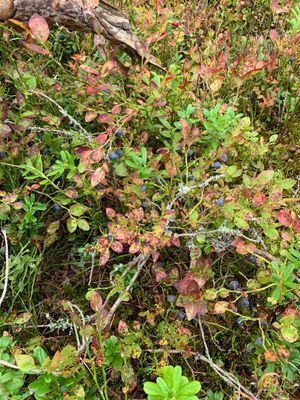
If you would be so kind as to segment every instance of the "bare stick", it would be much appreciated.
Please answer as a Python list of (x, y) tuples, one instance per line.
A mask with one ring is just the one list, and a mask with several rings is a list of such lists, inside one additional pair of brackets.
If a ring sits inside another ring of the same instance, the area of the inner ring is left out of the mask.
[(61, 114), (68, 119), (70, 123), (75, 127), (88, 142), (92, 142), (93, 140), (92, 136), (87, 132), (77, 120), (66, 112), (63, 107), (54, 100), (47, 95), (42, 92), (36, 91), (37, 90), (32, 90), (29, 92), (38, 96), (38, 97), (42, 97), (46, 99), (57, 107)]
[(4, 301), (6, 294), (8, 286), (9, 272), (9, 251), (7, 235), (5, 230), (0, 231), (2, 232), (4, 238), (5, 246), (5, 275), (4, 286), (2, 294), (0, 300), (0, 308), (1, 306), (3, 301)]
[(110, 310), (105, 319), (104, 326), (104, 328), (108, 326), (110, 323), (117, 309), (122, 302), (124, 297), (124, 294), (128, 294), (131, 290), (140, 273), (142, 269), (149, 259), (151, 255), (140, 255), (142, 256), (138, 256), (138, 266), (136, 271), (134, 275), (129, 283), (125, 289), (123, 293), (121, 293)]

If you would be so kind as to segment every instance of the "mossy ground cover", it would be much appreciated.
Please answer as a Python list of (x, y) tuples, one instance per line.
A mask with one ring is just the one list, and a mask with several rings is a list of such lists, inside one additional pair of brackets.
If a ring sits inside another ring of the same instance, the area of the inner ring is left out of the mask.
[[(144, 384), (166, 374), (165, 365), (180, 366), (184, 375), (201, 383), (200, 399), (293, 399), (299, 397), (299, 295), (300, 263), (299, 76), (300, 11), (296, 1), (135, 1), (114, 2), (127, 13), (134, 30), (160, 61), (165, 70), (131, 58), (121, 49), (114, 48), (97, 36), (71, 32), (61, 27), (52, 27), (47, 41), (12, 25), (0, 25), (0, 222), (2, 233), (0, 248), (2, 302), (0, 314), (0, 399), (145, 399)], [(181, 398), (174, 389), (163, 398)]]

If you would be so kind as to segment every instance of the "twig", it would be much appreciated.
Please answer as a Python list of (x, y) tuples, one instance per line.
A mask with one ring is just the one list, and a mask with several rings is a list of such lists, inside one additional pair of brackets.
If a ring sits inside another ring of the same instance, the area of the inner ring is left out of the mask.
[(6, 361), (2, 360), (0, 360), (0, 365), (4, 365), (3, 366), (17, 370), (21, 370), (20, 369), (18, 366)]
[(212, 176), (205, 181), (197, 185), (192, 186), (182, 185), (179, 186), (178, 191), (174, 198), (171, 202), (167, 204), (166, 208), (168, 211), (171, 210), (175, 202), (189, 192), (194, 189), (199, 189), (208, 186), (212, 181), (216, 181), (225, 177), (225, 174), (222, 174), (218, 175)]
[[(210, 365), (213, 370), (230, 386), (239, 391), (242, 395), (250, 400), (259, 400), (257, 396), (256, 396), (250, 391), (242, 385), (234, 375), (226, 371), (213, 362), (212, 360), (198, 352), (187, 352), (195, 357), (195, 360), (200, 360)], [(168, 354), (184, 354), (186, 350), (168, 350)], [(167, 351), (164, 349), (157, 349), (153, 351), (148, 349), (147, 352), (161, 353)]]
[(5, 277), (3, 291), (0, 300), (0, 308), (1, 306), (3, 301), (4, 301), (6, 294), (8, 286), (9, 274), (9, 251), (7, 235), (5, 230), (4, 229), (0, 232), (2, 232), (4, 238), (5, 246)]
[[(132, 261), (128, 263), (128, 265), (125, 269), (121, 275), (121, 278), (124, 278), (132, 267), (133, 267), (140, 262), (142, 256), (136, 256)], [(108, 295), (101, 309), (102, 310), (104, 310), (108, 305), (108, 301), (109, 303), (110, 296)]]
[(202, 322), (200, 317), (198, 318), (199, 326), (200, 330), (204, 346), (206, 355), (209, 360), (212, 360), (210, 354), (207, 343), (205, 338)]
[(68, 119), (70, 123), (75, 127), (88, 142), (92, 142), (93, 140), (92, 136), (89, 134), (75, 118), (67, 113), (61, 105), (47, 95), (45, 93), (34, 90), (30, 90), (30, 93), (37, 95), (38, 97), (42, 97), (46, 99), (56, 106), (62, 115)]
[(110, 323), (117, 309), (122, 302), (124, 297), (124, 294), (128, 294), (132, 288), (140, 273), (142, 269), (149, 259), (151, 255), (142, 255), (137, 257), (138, 263), (137, 261), (138, 266), (136, 271), (134, 275), (129, 283), (122, 293), (119, 296), (112, 307), (111, 308), (105, 319), (104, 326), (104, 328), (108, 326)]
[(93, 252), (92, 255), (92, 262), (91, 269), (89, 277), (88, 285), (90, 286), (91, 284), (93, 274), (95, 263), (95, 252)]
[[(73, 326), (76, 338), (77, 345), (77, 349), (78, 353), (80, 353), (84, 351), (86, 347), (86, 341), (84, 336), (82, 334), (82, 344), (80, 341), (78, 332), (77, 327), (75, 323), (73, 323)], [(83, 313), (80, 308), (76, 305), (70, 302), (69, 305), (72, 312), (74, 312), (74, 309), (76, 309), (79, 314), (81, 319), (82, 325), (83, 327), (85, 324), (85, 318)]]
[(206, 230), (201, 228), (195, 232), (178, 234), (174, 234), (175, 237), (195, 237), (202, 234), (209, 236), (213, 236), (216, 234), (228, 234), (241, 237), (249, 241), (256, 243), (260, 243), (262, 241), (259, 239), (254, 239), (247, 236), (243, 234), (240, 230), (236, 229), (232, 229), (227, 227), (223, 225), (217, 229), (211, 230)]

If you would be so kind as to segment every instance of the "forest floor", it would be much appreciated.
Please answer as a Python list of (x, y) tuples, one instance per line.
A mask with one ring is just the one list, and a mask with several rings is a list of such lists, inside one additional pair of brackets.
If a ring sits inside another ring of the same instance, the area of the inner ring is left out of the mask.
[(94, 35), (71, 32), (61, 27), (51, 28), (49, 38), (45, 37), (47, 26), (39, 19), (25, 31), (12, 25), (0, 25), (0, 326), (0, 400), (143, 399), (156, 400), (299, 399), (300, 344), (299, 340), (300, 250), (300, 109), (299, 105), (300, 73), (300, 9), (294, 0), (224, 1), (135, 0), (117, 2), (128, 16), (136, 35), (142, 39), (164, 67), (165, 71), (138, 60), (133, 60), (121, 50), (114, 52), (109, 43)]

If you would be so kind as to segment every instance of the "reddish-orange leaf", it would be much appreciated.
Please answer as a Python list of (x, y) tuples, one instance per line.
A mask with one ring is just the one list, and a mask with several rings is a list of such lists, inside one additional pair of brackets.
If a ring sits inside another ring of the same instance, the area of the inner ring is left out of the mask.
[(49, 36), (49, 27), (47, 22), (44, 17), (43, 17), (38, 14), (33, 14), (29, 20), (28, 24), (30, 29), (34, 36), (34, 38), (42, 43), (46, 42)]

